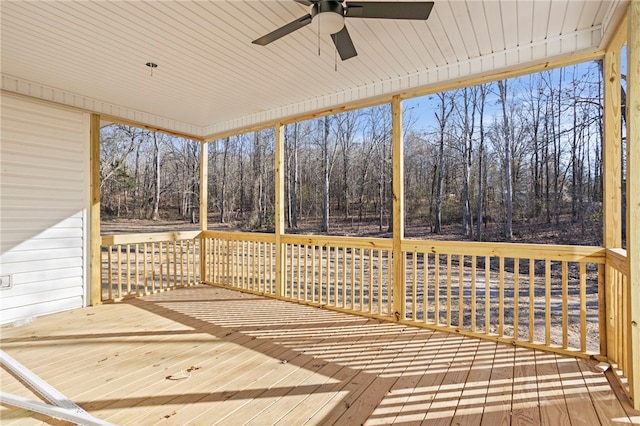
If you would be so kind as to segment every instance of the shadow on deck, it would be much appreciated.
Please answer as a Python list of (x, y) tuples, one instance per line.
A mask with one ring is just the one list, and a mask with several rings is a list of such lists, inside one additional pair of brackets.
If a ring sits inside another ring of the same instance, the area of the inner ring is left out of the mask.
[[(616, 383), (594, 368), (594, 362), (451, 334), (410, 327), (289, 303), (215, 287), (196, 286), (106, 305), (67, 312), (37, 319), (34, 323), (16, 328), (2, 328), (2, 348), (95, 417), (118, 424), (266, 425), (447, 424), (607, 424), (640, 422), (639, 413), (633, 412)], [(58, 424), (49, 418), (9, 407), (0, 407), (2, 424)], [(3, 369), (1, 377), (3, 391), (34, 399), (38, 399)]]

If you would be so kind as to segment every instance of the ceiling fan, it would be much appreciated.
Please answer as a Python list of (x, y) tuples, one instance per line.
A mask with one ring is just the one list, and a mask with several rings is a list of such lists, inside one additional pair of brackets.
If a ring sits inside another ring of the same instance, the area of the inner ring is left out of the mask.
[(293, 0), (299, 3), (311, 7), (311, 13), (304, 16), (277, 29), (253, 41), (252, 43), (264, 46), (313, 22), (317, 23), (319, 33), (330, 34), (335, 45), (338, 53), (343, 61), (358, 55), (344, 21), (345, 18), (405, 19), (418, 20), (426, 20), (429, 16), (434, 2), (416, 2), (394, 1), (381, 2), (375, 1), (354, 2), (337, 0)]

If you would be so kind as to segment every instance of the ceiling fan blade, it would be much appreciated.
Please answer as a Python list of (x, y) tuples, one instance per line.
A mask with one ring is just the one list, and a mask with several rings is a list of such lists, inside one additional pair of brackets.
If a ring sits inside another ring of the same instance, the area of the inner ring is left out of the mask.
[(433, 2), (368, 2), (346, 2), (346, 11), (345, 16), (352, 18), (367, 18), (390, 19), (405, 19), (426, 20), (429, 16), (434, 4)]
[(356, 50), (348, 31), (345, 25), (342, 30), (337, 33), (331, 35), (333, 41), (340, 56), (343, 61), (351, 58), (356, 56), (357, 54)]
[(313, 2), (308, 0), (293, 0), (296, 2), (302, 4), (306, 6), (310, 6), (313, 5)]
[(264, 46), (307, 25), (311, 23), (312, 19), (312, 15), (308, 14), (273, 31), (253, 41), (252, 43), (255, 44)]

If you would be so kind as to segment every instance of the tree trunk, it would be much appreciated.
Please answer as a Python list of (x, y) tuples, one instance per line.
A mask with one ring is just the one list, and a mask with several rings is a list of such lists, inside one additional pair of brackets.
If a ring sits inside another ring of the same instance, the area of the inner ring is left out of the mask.
[(293, 150), (292, 154), (293, 158), (292, 171), (293, 173), (291, 185), (291, 205), (290, 222), (292, 227), (297, 229), (298, 225), (297, 223), (298, 211), (298, 182), (299, 178), (298, 155), (299, 124), (297, 121), (294, 125)]
[(254, 132), (253, 167), (253, 177), (252, 202), (251, 216), (250, 225), (252, 229), (259, 229), (262, 225), (262, 201), (263, 183), (262, 162), (263, 164), (262, 155), (262, 147), (260, 141), (260, 131)]
[(484, 151), (484, 106), (486, 98), (486, 94), (487, 86), (483, 84), (479, 87), (480, 93), (480, 98), (478, 103), (480, 124), (479, 125), (479, 130), (480, 138), (479, 136), (478, 169), (477, 207), (476, 232), (476, 237), (478, 241), (482, 241), (482, 219), (484, 187), (483, 173)]
[(512, 163), (511, 156), (512, 142), (511, 138), (512, 134), (509, 123), (507, 104), (507, 80), (501, 80), (497, 82), (500, 94), (500, 100), (502, 104), (503, 120), (504, 154), (503, 162), (505, 182), (505, 199), (506, 209), (505, 232), (505, 237), (507, 240), (511, 240), (513, 236), (512, 225), (513, 205), (512, 180)]
[(433, 232), (436, 233), (441, 233), (442, 217), (442, 200), (443, 190), (444, 168), (444, 155), (445, 131), (448, 119), (454, 108), (454, 104), (451, 100), (449, 107), (447, 109), (446, 100), (446, 93), (441, 93), (437, 95), (440, 101), (440, 117), (436, 111), (435, 115), (439, 125), (439, 139), (437, 165), (437, 179), (436, 190), (435, 213), (435, 224)]
[(329, 160), (329, 129), (330, 129), (328, 116), (324, 116), (323, 147), (323, 179), (324, 177), (323, 186), (323, 204), (322, 215), (321, 232), (328, 232), (329, 210)]
[(159, 220), (159, 211), (160, 189), (160, 164), (159, 143), (157, 133), (153, 131), (153, 163), (154, 167), (153, 170), (154, 190), (154, 194), (152, 212), (151, 219), (155, 221)]
[(222, 172), (221, 184), (220, 197), (220, 223), (225, 223), (226, 203), (227, 172), (228, 164), (228, 154), (230, 142), (230, 137), (225, 138), (223, 143), (224, 145), (223, 157)]

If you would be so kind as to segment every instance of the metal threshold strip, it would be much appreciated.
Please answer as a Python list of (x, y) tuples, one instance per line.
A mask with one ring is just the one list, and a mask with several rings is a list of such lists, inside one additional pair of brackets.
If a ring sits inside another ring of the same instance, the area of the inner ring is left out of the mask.
[(0, 403), (10, 405), (56, 418), (66, 420), (77, 424), (91, 426), (114, 426), (113, 424), (96, 418), (92, 416), (83, 409), (28, 369), (4, 351), (0, 349), (0, 364), (16, 376), (31, 389), (53, 405), (10, 394), (4, 392), (0, 392)]

